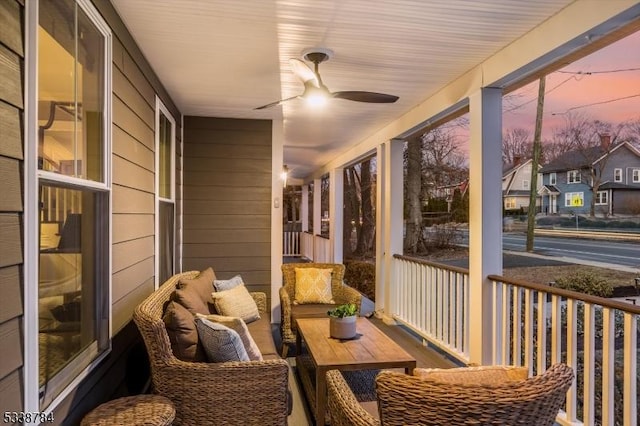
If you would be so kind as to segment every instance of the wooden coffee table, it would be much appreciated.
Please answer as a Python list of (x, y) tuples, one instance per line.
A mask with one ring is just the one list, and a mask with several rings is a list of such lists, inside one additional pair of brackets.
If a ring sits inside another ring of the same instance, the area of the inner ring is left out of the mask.
[[(297, 353), (302, 354), (302, 341), (304, 340), (308, 353), (315, 369), (315, 395), (307, 395), (309, 400), (316, 402), (310, 404), (315, 416), (316, 425), (324, 425), (327, 399), (326, 380), (326, 371), (334, 369), (345, 371), (398, 368), (404, 368), (407, 374), (411, 374), (416, 365), (416, 360), (369, 321), (365, 318), (357, 318), (357, 338), (352, 340), (342, 340), (334, 339), (329, 336), (329, 318), (324, 318), (297, 319)], [(308, 394), (313, 389), (304, 389)]]

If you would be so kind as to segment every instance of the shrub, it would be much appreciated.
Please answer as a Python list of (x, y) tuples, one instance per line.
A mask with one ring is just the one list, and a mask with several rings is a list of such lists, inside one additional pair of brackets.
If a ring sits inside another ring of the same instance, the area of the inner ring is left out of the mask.
[(462, 237), (462, 233), (459, 226), (454, 223), (447, 223), (449, 224), (437, 225), (434, 226), (427, 232), (425, 240), (427, 246), (430, 250), (435, 249), (446, 249), (456, 247), (461, 241)]
[(370, 262), (350, 260), (345, 262), (345, 273), (344, 280), (347, 285), (354, 288), (364, 294), (368, 298), (373, 301), (375, 301), (375, 265)]
[(593, 272), (576, 271), (555, 279), (556, 287), (579, 292), (595, 296), (606, 297), (610, 297), (613, 293), (613, 286), (607, 281)]

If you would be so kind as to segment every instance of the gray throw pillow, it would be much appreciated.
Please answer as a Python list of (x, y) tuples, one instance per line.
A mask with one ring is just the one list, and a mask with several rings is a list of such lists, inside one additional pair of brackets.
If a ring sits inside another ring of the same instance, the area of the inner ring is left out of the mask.
[(221, 291), (229, 290), (235, 287), (244, 283), (240, 275), (237, 275), (228, 280), (217, 280), (217, 279), (213, 281), (213, 285), (216, 291), (220, 292)]
[(213, 322), (221, 324), (237, 332), (242, 340), (245, 349), (250, 360), (255, 361), (255, 360), (262, 361), (263, 359), (261, 352), (250, 333), (244, 321), (238, 317), (231, 317), (213, 314), (205, 316), (200, 314), (196, 314), (197, 317), (203, 318)]
[(200, 317), (196, 317), (195, 322), (199, 338), (209, 362), (248, 361), (250, 360), (245, 349), (242, 341), (238, 333), (225, 326)]

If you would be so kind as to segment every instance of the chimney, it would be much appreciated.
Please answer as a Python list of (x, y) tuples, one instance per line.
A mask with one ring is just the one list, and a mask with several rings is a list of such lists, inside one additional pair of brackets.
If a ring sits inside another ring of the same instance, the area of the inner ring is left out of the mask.
[(604, 150), (608, 150), (611, 144), (611, 136), (608, 134), (601, 134), (600, 136), (600, 140), (601, 148)]
[(522, 157), (518, 155), (519, 156), (514, 156), (513, 161), (513, 167), (520, 165), (522, 158)]

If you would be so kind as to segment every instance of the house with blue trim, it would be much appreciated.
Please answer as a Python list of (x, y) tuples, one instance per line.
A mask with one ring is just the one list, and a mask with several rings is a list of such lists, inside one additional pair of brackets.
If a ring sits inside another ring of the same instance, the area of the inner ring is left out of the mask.
[(574, 149), (563, 154), (540, 169), (543, 185), (537, 192), (541, 196), (542, 212), (549, 214), (568, 214), (609, 216), (614, 215), (640, 215), (640, 152), (634, 146), (627, 142), (611, 145), (609, 136), (602, 136), (600, 145), (586, 148)]

